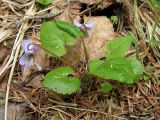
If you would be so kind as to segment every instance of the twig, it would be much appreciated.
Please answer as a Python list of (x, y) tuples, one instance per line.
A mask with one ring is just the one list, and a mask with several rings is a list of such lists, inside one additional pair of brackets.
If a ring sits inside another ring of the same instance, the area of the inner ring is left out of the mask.
[(65, 106), (69, 106), (76, 107), (77, 105), (78, 104), (70, 103), (65, 103), (56, 101), (49, 98), (49, 102), (50, 101), (56, 104)]
[(19, 24), (23, 24), (21, 23), (25, 22), (29, 20), (36, 19), (48, 19), (53, 18), (59, 15), (64, 11), (62, 10), (59, 11), (52, 14), (48, 14), (40, 16), (26, 16), (22, 19), (14, 24), (10, 25), (9, 28), (14, 29), (15, 29), (21, 25)]
[(64, 111), (58, 108), (54, 107), (47, 107), (49, 108), (45, 108), (42, 110), (51, 109), (52, 109), (65, 114), (66, 115), (70, 117), (74, 120), (76, 119), (71, 115)]

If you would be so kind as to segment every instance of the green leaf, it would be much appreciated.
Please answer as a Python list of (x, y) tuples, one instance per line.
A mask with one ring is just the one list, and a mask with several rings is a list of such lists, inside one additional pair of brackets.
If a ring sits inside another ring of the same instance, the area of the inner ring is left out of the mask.
[(156, 0), (149, 0), (149, 1), (153, 7), (158, 8), (160, 9), (160, 1)]
[(67, 51), (66, 46), (69, 45), (74, 45), (76, 42), (76, 38), (79, 36), (83, 36), (83, 34), (78, 28), (71, 24), (63, 21), (47, 21), (49, 22), (44, 22), (41, 26), (40, 39), (42, 46), (50, 53), (57, 56), (63, 56), (66, 52)]
[(106, 93), (112, 90), (113, 88), (111, 84), (107, 82), (103, 83), (101, 85), (100, 91), (104, 92), (105, 93)]
[(143, 73), (144, 69), (142, 65), (136, 58), (137, 57), (128, 57), (127, 59), (130, 63), (132, 67), (133, 73), (133, 75), (134, 79), (133, 77), (135, 83), (136, 82), (139, 80)]
[(143, 78), (145, 81), (149, 80), (149, 77), (146, 75), (144, 75)]
[(106, 46), (107, 58), (107, 59), (111, 59), (117, 57), (124, 57), (125, 54), (128, 50), (132, 41), (132, 37), (130, 36), (122, 36), (118, 37), (114, 39)]
[(51, 4), (53, 0), (36, 0), (36, 2), (41, 3), (39, 4), (46, 5)]
[(113, 24), (117, 21), (118, 17), (116, 16), (111, 16), (111, 18), (110, 18)]
[(46, 87), (53, 90), (54, 91), (61, 94), (71, 94), (79, 90), (80, 88), (80, 80), (76, 77), (69, 77), (69, 75), (73, 75), (74, 74), (73, 70), (67, 67), (60, 67), (62, 68), (58, 68), (53, 70), (48, 73), (47, 74), (44, 79), (43, 84)]
[[(77, 27), (74, 27), (76, 26), (70, 23), (67, 23), (63, 21), (58, 21), (56, 22), (58, 26), (58, 27), (64, 31), (65, 31), (75, 37), (79, 36), (82, 37), (84, 36), (84, 33), (80, 31), (81, 30)], [(73, 30), (73, 28), (74, 28), (74, 29)]]
[(119, 81), (123, 83), (131, 84), (137, 82), (140, 78), (143, 73), (143, 67), (139, 61), (134, 57), (130, 57), (126, 58), (124, 56), (125, 54), (128, 50), (130, 46), (131, 42), (133, 38), (132, 36), (127, 36), (125, 37), (119, 37), (113, 40), (108, 44), (106, 48), (106, 52), (108, 53), (107, 60), (103, 61), (99, 60), (94, 60), (90, 62), (89, 67), (89, 72), (93, 75), (106, 79), (110, 79)]
[(129, 59), (121, 58), (116, 58), (112, 59), (109, 59), (108, 61), (94, 60), (89, 64), (89, 72), (92, 74), (105, 79), (111, 79), (119, 81), (123, 83), (127, 83), (128, 84), (137, 82), (140, 78), (143, 73), (143, 68), (142, 66), (136, 58), (127, 58)]
[(158, 40), (152, 40), (150, 41), (151, 45), (156, 46), (160, 46), (160, 41)]
[(117, 80), (123, 83), (133, 83), (133, 75), (131, 70), (132, 68), (130, 64), (129, 65), (128, 61), (123, 58), (119, 59), (113, 59), (106, 62), (105, 62), (98, 60), (92, 61), (89, 65), (89, 72), (92, 74), (105, 79), (110, 79)]

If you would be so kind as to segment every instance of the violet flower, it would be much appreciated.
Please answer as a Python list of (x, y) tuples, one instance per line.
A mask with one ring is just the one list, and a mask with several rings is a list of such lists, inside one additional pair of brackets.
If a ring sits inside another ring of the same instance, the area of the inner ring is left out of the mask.
[(41, 71), (41, 66), (35, 61), (34, 56), (38, 51), (38, 47), (34, 44), (33, 43), (31, 40), (23, 40), (22, 43), (22, 47), (24, 51), (24, 53), (21, 57), (19, 61), (19, 64), (23, 66), (24, 66), (24, 70), (27, 70), (32, 64), (33, 62), (35, 64), (39, 71), (40, 69)]
[(79, 22), (74, 19), (73, 21), (74, 25), (82, 29), (82, 30), (86, 29), (90, 30), (89, 29), (93, 28), (94, 24), (94, 21), (89, 21), (88, 23), (84, 24), (79, 23)]

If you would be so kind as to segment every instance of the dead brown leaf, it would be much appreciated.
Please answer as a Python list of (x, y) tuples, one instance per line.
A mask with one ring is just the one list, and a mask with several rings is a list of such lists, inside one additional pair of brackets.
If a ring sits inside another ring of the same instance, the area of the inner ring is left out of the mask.
[(42, 49), (39, 49), (38, 54), (35, 55), (35, 60), (42, 68), (43, 70), (47, 65), (48, 67), (49, 62), (46, 52)]
[(78, 64), (80, 61), (80, 49), (81, 51), (80, 46), (81, 42), (79, 38), (78, 37), (76, 44), (73, 46), (68, 46), (67, 49), (68, 49), (66, 54), (62, 57), (64, 61), (65, 63), (66, 61), (66, 64), (72, 65), (76, 65), (74, 66), (78, 65)]
[[(99, 59), (105, 57), (105, 51), (104, 49), (106, 44), (115, 37), (115, 35), (112, 23), (110, 21), (107, 17), (103, 16), (99, 16), (97, 17), (84, 17), (84, 24), (85, 24), (91, 21), (94, 21), (94, 25), (92, 29), (87, 30), (87, 34), (84, 38), (83, 40), (85, 45), (85, 48), (83, 46), (82, 42), (78, 37), (76, 44), (73, 46), (66, 47), (68, 48), (67, 53), (66, 55), (62, 57), (64, 61), (65, 62), (72, 65), (77, 65), (81, 62), (80, 61), (86, 62), (86, 57), (89, 61), (95, 59)], [(79, 19), (79, 17), (77, 17), (77, 22)], [(85, 49), (87, 50), (85, 52), (84, 48)]]
[[(84, 20), (86, 24), (89, 21), (94, 21), (94, 25), (92, 29), (88, 30), (87, 29), (87, 34), (88, 34), (84, 39), (85, 46), (87, 51), (88, 57), (88, 59), (89, 61), (95, 59), (99, 59), (105, 57), (105, 50), (104, 52), (105, 46), (106, 44), (115, 37), (115, 35), (112, 23), (110, 21), (107, 17), (103, 16), (100, 16), (96, 17), (84, 17)], [(82, 48), (81, 53), (82, 51), (81, 56), (81, 60), (85, 60), (85, 55), (83, 51), (84, 51)]]

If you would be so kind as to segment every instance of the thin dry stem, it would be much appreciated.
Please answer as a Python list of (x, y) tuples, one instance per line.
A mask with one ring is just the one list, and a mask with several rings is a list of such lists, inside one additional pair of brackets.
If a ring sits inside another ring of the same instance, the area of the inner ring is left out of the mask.
[[(8, 102), (9, 96), (10, 86), (12, 79), (13, 75), (17, 60), (20, 50), (20, 44), (23, 39), (25, 31), (29, 28), (27, 21), (26, 23), (24, 23), (22, 24), (20, 29), (19, 30), (19, 34), (18, 34), (16, 39), (15, 42), (13, 49), (15, 51), (14, 58), (11, 59), (11, 60), (13, 59), (13, 62), (10, 73), (7, 85), (7, 89), (5, 103), (5, 120), (7, 120), (8, 112), (8, 108), (7, 110), (8, 106)], [(33, 3), (29, 10), (25, 13), (28, 15), (29, 14), (33, 15), (31, 14), (34, 13), (35, 9), (34, 11), (34, 3)], [(14, 53), (13, 50), (12, 52)]]

